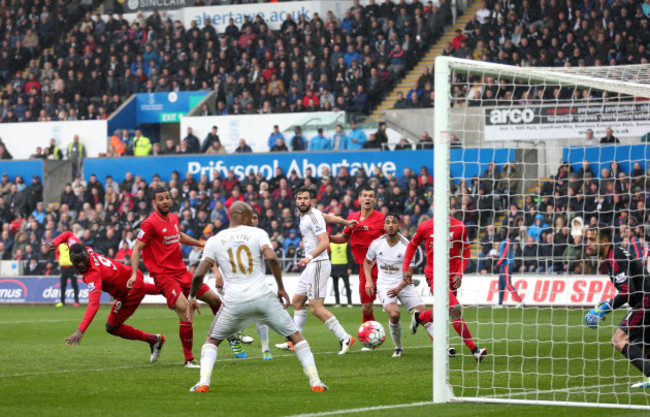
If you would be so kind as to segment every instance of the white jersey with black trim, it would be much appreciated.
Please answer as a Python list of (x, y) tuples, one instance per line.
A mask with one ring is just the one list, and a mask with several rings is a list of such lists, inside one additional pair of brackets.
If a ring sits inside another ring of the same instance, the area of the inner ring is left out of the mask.
[[(388, 235), (385, 234), (374, 240), (370, 245), (367, 252), (366, 257), (370, 262), (377, 260), (378, 273), (377, 286), (389, 286), (393, 287), (398, 285), (402, 279), (402, 267), (407, 246), (409, 242), (403, 235), (399, 234), (399, 239), (394, 246), (390, 246), (388, 242)], [(414, 262), (411, 262), (411, 266), (414, 266)]]
[[(318, 234), (327, 233), (326, 223), (322, 214), (318, 209), (312, 207), (307, 213), (300, 213), (300, 222), (299, 226), (303, 241), (304, 249), (306, 254), (311, 253), (318, 247)], [(313, 259), (315, 261), (329, 259), (326, 250), (325, 250)]]
[(261, 229), (244, 225), (226, 229), (207, 240), (201, 259), (209, 258), (216, 261), (221, 271), (224, 281), (224, 302), (231, 303), (238, 303), (251, 300), (272, 292), (265, 277), (265, 269), (262, 251), (263, 246), (271, 246), (268, 234)]

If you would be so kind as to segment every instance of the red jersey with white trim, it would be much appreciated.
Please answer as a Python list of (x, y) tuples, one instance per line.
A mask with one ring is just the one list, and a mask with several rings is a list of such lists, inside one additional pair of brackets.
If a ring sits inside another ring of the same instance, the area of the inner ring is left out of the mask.
[[(468, 238), (467, 227), (460, 221), (450, 216), (450, 228), (449, 235), (450, 241), (449, 264), (449, 273), (451, 277), (458, 274), (462, 275), (467, 267), (471, 254), (471, 249)], [(404, 260), (403, 266), (403, 270), (408, 270), (412, 259), (419, 245), (424, 241), (425, 243), (426, 256), (425, 277), (433, 277), (433, 259), (434, 241), (433, 237), (434, 229), (434, 219), (430, 219), (420, 224), (407, 249)]]
[(344, 234), (350, 237), (350, 245), (352, 253), (356, 263), (361, 265), (364, 261), (370, 244), (376, 239), (385, 233), (384, 226), (385, 215), (377, 210), (373, 210), (372, 214), (361, 222), (361, 211), (349, 214), (347, 221), (354, 220), (360, 222), (351, 229), (346, 227), (343, 231)]
[[(127, 281), (130, 279), (132, 270), (130, 266), (125, 265), (97, 254), (92, 248), (86, 247), (90, 258), (89, 267), (87, 271), (82, 276), (82, 281), (88, 285), (89, 293), (104, 291), (116, 299), (121, 299), (126, 297), (130, 290), (126, 287)], [(78, 243), (83, 243), (71, 232), (65, 232), (52, 241), (57, 246), (62, 243), (67, 243), (68, 247)]]
[(142, 258), (146, 267), (149, 271), (152, 277), (157, 278), (163, 276), (180, 276), (186, 273), (187, 269), (183, 259), (180, 242), (180, 228), (178, 218), (175, 214), (169, 213), (166, 219), (155, 211), (141, 224), (137, 239), (146, 244), (142, 252)]

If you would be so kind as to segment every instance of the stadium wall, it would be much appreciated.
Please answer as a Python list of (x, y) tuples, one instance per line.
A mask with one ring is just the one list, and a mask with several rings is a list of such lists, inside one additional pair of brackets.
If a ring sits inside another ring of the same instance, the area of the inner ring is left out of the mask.
[(644, 171), (647, 169), (650, 158), (650, 147), (647, 143), (637, 145), (604, 145), (593, 147), (576, 146), (563, 148), (563, 160), (569, 162), (575, 171), (579, 170), (583, 161), (586, 160), (590, 162), (591, 168), (596, 176), (599, 177), (601, 173), (601, 169), (610, 167), (611, 162), (615, 161), (619, 162), (622, 170), (628, 174), (632, 171), (634, 163), (639, 162)]
[(35, 151), (38, 146), (47, 147), (51, 138), (56, 139), (58, 145), (65, 155), (67, 151), (68, 144), (72, 142), (75, 134), (79, 134), (80, 140), (85, 146), (88, 157), (95, 157), (107, 152), (107, 120), (91, 120), (87, 121), (33, 122), (11, 123), (0, 123), (0, 136), (15, 159), (28, 159)]
[[(262, 172), (267, 179), (273, 178), (277, 167), (281, 167), (286, 175), (295, 169), (299, 176), (303, 177), (306, 169), (311, 167), (313, 175), (322, 176), (324, 168), (329, 168), (331, 175), (336, 175), (341, 166), (347, 166), (352, 176), (362, 166), (368, 175), (372, 175), (374, 168), (379, 166), (384, 174), (394, 174), (401, 175), (405, 167), (418, 171), (423, 166), (433, 173), (433, 152), (429, 150), (412, 151), (339, 151), (249, 154), (206, 155), (106, 158), (86, 159), (84, 166), (84, 176), (88, 180), (91, 174), (96, 174), (102, 180), (107, 174), (121, 180), (123, 174), (128, 171), (135, 175), (141, 175), (143, 179), (150, 180), (156, 172), (165, 181), (169, 179), (173, 171), (178, 171), (183, 177), (186, 172), (191, 172), (198, 181), (203, 173), (212, 181), (214, 171), (218, 170), (222, 177), (226, 176), (229, 169), (233, 169), (237, 178), (242, 179), (250, 172)], [(470, 178), (481, 174), (487, 167), (489, 162), (495, 161), (500, 166), (515, 159), (515, 149), (451, 149), (451, 171), (455, 179)]]

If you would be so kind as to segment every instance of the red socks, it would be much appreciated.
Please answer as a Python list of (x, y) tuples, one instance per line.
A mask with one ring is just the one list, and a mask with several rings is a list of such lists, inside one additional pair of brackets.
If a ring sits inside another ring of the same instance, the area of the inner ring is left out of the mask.
[(433, 322), (433, 311), (434, 310), (430, 309), (419, 313), (418, 318), (418, 320), (422, 323), (429, 323)]
[(461, 318), (453, 321), (452, 325), (463, 341), (472, 352), (476, 347), (474, 343), (470, 332), (467, 326), (465, 321)]
[(179, 335), (181, 340), (182, 346), (186, 361), (190, 361), (194, 359), (192, 351), (193, 341), (193, 330), (192, 323), (185, 321), (180, 321), (179, 331)]
[(372, 311), (369, 313), (362, 313), (363, 315), (363, 321), (364, 323), (368, 321), (373, 321), (375, 320), (374, 316), (374, 312)]
[(120, 337), (131, 340), (139, 340), (151, 344), (157, 342), (157, 336), (135, 328), (131, 326), (127, 325), (123, 325), (116, 330), (113, 334)]

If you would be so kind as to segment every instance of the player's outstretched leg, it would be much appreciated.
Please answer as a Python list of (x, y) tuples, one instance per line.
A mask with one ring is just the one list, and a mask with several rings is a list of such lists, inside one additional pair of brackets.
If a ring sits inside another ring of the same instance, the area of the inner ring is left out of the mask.
[(234, 335), (228, 339), (229, 344), (236, 358), (244, 359), (248, 357), (242, 346), (240, 341), (236, 335)]
[(272, 360), (272, 355), (269, 349), (269, 345), (268, 326), (257, 321), (256, 325), (257, 331), (260, 338), (261, 347), (262, 351), (262, 356), (263, 360)]
[(312, 392), (322, 392), (328, 390), (328, 388), (320, 379), (315, 363), (313, 354), (308, 343), (298, 331), (288, 337), (293, 344), (294, 344), (296, 355), (303, 367), (304, 372), (308, 377)]
[[(631, 388), (650, 388), (650, 361), (645, 355), (643, 344), (634, 342), (630, 343), (630, 339), (626, 333), (621, 328), (617, 328), (613, 336), (611, 341), (615, 348), (617, 350), (630, 361), (630, 363), (638, 369), (644, 374), (645, 378), (642, 382), (633, 384)], [(641, 310), (632, 311), (629, 315), (624, 318), (620, 326), (625, 326), (626, 330), (634, 334), (634, 329), (629, 324), (632, 318), (637, 314), (646, 314)]]
[(478, 362), (481, 362), (484, 357), (487, 353), (487, 349), (476, 347), (468, 327), (462, 316), (462, 309), (454, 293), (450, 291), (449, 295), (450, 309), (450, 313), (452, 320), (452, 325), (456, 331), (473, 355)]
[(193, 344), (193, 327), (192, 323), (182, 320), (179, 323), (179, 338), (180, 338), (185, 359), (185, 368), (198, 368), (201, 366), (195, 361), (192, 350)]
[(347, 333), (338, 320), (324, 305), (324, 298), (314, 298), (310, 300), (310, 309), (313, 315), (319, 318), (334, 335), (338, 338), (340, 345), (340, 350), (337, 354), (341, 355), (347, 353), (356, 339), (348, 333)]
[(211, 381), (211, 376), (214, 365), (217, 359), (218, 350), (218, 346), (221, 341), (210, 337), (203, 346), (201, 352), (200, 378), (198, 383), (190, 388), (190, 392), (196, 392), (205, 393), (209, 392), (209, 388)]
[(389, 315), (389, 327), (390, 335), (395, 347), (392, 357), (401, 357), (403, 349), (401, 337), (401, 330), (400, 313), (398, 305), (395, 303), (390, 303), (384, 306), (386, 311)]

